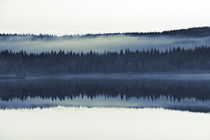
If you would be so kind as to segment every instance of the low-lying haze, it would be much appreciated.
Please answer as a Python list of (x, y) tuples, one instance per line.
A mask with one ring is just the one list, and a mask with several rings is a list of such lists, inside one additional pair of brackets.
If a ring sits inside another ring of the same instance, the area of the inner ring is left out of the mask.
[(50, 51), (52, 50), (57, 51), (62, 50), (69, 51), (82, 52), (80, 51), (86, 52), (92, 50), (97, 52), (112, 51), (120, 51), (121, 49), (126, 50), (124, 49), (137, 50), (145, 50), (153, 48), (156, 48), (160, 50), (165, 50), (170, 48), (171, 47), (177, 47), (192, 48), (200, 46), (209, 46), (210, 44), (210, 37), (197, 38), (187, 37), (178, 37), (158, 36), (154, 37), (140, 36), (131, 36), (118, 35), (114, 36), (102, 36), (90, 38), (85, 38), (75, 37), (67, 39), (63, 39), (47, 40), (49, 41), (43, 40), (32, 40), (29, 38), (13, 39), (12, 38), (4, 40), (5, 41), (0, 41), (0, 50), (4, 50), (7, 49), (15, 51), (25, 50), (28, 52), (37, 52)]

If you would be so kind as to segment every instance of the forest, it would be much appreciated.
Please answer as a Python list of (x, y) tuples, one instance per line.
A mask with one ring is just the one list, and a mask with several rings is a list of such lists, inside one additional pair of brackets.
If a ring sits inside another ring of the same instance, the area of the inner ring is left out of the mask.
[(178, 47), (176, 48), (171, 48), (165, 51), (160, 51), (156, 49), (130, 51), (129, 49), (123, 50), (119, 52), (105, 52), (101, 53), (90, 51), (86, 53), (82, 52), (62, 51), (56, 52), (56, 51), (37, 53), (27, 53), (26, 51), (22, 51), (14, 52), (10, 50), (4, 50), (0, 52), (0, 74), (20, 74), (24, 73), (28, 75), (44, 75), (59, 74), (82, 73), (132, 73), (173, 72), (209, 72), (210, 68), (210, 48), (202, 46), (191, 49), (186, 49)]

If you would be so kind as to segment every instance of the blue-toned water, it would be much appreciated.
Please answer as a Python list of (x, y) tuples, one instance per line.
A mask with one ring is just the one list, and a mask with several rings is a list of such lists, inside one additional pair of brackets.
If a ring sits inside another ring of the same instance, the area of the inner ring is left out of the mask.
[(85, 74), (69, 75), (39, 76), (37, 77), (31, 76), (24, 79), (6, 79), (0, 80), (0, 108), (4, 109), (19, 108), (34, 108), (39, 107), (43, 108), (48, 107), (64, 106), (69, 107), (79, 106), (86, 107), (108, 107), (131, 108), (160, 108), (191, 111), (198, 112), (210, 112), (210, 74), (176, 74), (170, 73), (168, 74)]

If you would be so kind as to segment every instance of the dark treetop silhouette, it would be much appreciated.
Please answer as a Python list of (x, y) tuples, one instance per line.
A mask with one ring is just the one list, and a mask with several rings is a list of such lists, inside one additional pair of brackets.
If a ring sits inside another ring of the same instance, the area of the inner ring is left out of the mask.
[(58, 74), (81, 73), (122, 73), (133, 72), (137, 73), (154, 72), (209, 72), (210, 68), (210, 47), (198, 47), (194, 49), (183, 49), (179, 47), (177, 48), (171, 48), (163, 52), (158, 50), (154, 49), (143, 51), (129, 51), (127, 48), (125, 51), (121, 50), (120, 52), (109, 52), (99, 53), (91, 51), (87, 53), (77, 53), (70, 51), (66, 52), (62, 51), (56, 52), (55, 51), (39, 53), (26, 53), (25, 51), (15, 52), (10, 51), (6, 50), (0, 52), (0, 74), (18, 74), (27, 73), (27, 75), (35, 75)]

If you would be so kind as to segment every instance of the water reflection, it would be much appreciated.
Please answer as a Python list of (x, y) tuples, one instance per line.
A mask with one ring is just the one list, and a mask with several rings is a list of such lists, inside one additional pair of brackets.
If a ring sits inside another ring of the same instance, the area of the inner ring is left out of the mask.
[(0, 104), (0, 108), (23, 108), (27, 107), (31, 108), (36, 107), (43, 107), (60, 106), (58, 105), (67, 106), (75, 106), (98, 107), (127, 107), (142, 108), (146, 107), (153, 108), (163, 108), (184, 110), (204, 112), (210, 112), (210, 80), (174, 80), (160, 79), (162, 80), (154, 79), (105, 79), (73, 78), (71, 79), (44, 79), (22, 80), (14, 80), (0, 81), (0, 97), (1, 99)]

